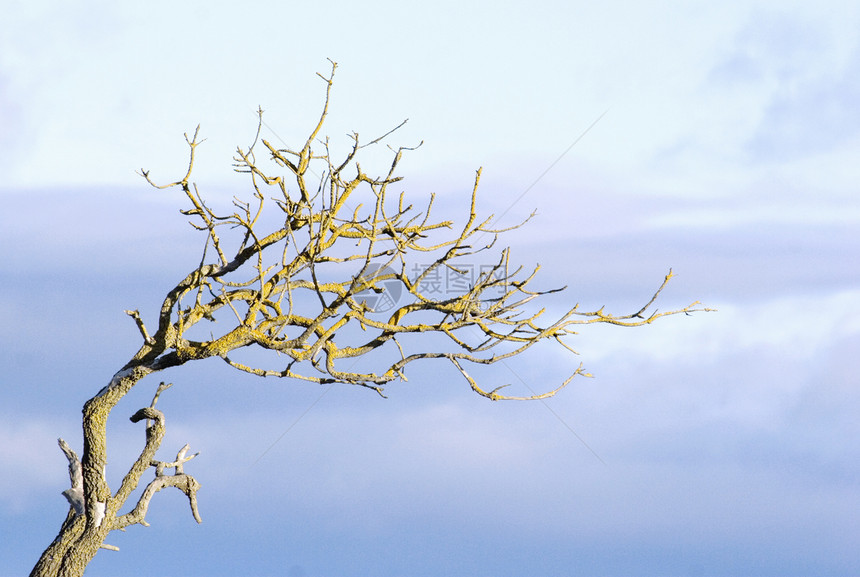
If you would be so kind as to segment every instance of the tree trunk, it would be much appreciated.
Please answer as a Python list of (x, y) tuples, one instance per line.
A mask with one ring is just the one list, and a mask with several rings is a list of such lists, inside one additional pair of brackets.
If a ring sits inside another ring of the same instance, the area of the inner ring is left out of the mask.
[(101, 531), (94, 533), (85, 532), (86, 518), (75, 513), (72, 508), (59, 534), (52, 543), (44, 552), (31, 572), (29, 577), (79, 577), (83, 575), (86, 568), (99, 549), (104, 536), (100, 540), (98, 535)]
[[(117, 510), (123, 503), (115, 503), (105, 477), (106, 457), (106, 428), (108, 415), (122, 397), (142, 378), (153, 370), (143, 365), (120, 370), (113, 378), (110, 383), (84, 405), (82, 422), (84, 442), (83, 458), (78, 462), (73, 452), (66, 453), (70, 463), (70, 475), (75, 476), (72, 472), (77, 461), (79, 479), (77, 483), (82, 483), (82, 512), (77, 511), (73, 504), (58, 535), (43, 553), (31, 572), (29, 577), (80, 577), (103, 544), (113, 525)], [(77, 481), (73, 478), (72, 485), (74, 489)]]

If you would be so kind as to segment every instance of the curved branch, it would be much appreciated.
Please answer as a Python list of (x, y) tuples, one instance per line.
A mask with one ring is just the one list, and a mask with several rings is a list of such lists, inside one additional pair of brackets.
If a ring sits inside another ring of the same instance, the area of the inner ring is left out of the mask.
[(454, 355), (449, 355), (447, 358), (451, 361), (469, 383), (473, 391), (480, 395), (493, 401), (506, 400), (511, 400), (524, 401), (545, 399), (553, 396), (568, 385), (572, 381), (575, 376), (580, 375), (588, 377), (593, 376), (585, 372), (581, 363), (576, 371), (561, 384), (556, 388), (547, 392), (526, 397), (520, 396), (507, 396), (498, 394), (498, 391), (511, 385), (502, 385), (488, 392), (479, 387), (477, 383), (465, 370)]
[[(147, 485), (133, 510), (126, 514), (118, 517), (113, 521), (111, 529), (121, 529), (132, 524), (140, 524), (146, 526), (145, 516), (150, 502), (155, 493), (166, 487), (176, 487), (183, 491), (188, 497), (191, 504), (192, 513), (197, 523), (201, 522), (197, 507), (196, 492), (201, 485), (192, 477), (184, 473), (183, 467), (184, 463), (196, 457), (197, 453), (186, 457), (189, 448), (187, 444), (178, 452), (175, 461), (167, 463), (155, 460), (155, 455), (161, 444), (165, 431), (165, 420), (162, 412), (154, 408), (162, 392), (173, 385), (162, 382), (157, 389), (150, 406), (139, 410), (129, 419), (134, 423), (147, 420), (145, 447), (123, 480), (119, 489), (111, 502), (111, 507), (114, 511), (124, 504), (130, 495), (137, 487), (143, 473), (151, 467), (155, 467), (156, 478)], [(164, 475), (165, 468), (174, 468), (174, 475)]]

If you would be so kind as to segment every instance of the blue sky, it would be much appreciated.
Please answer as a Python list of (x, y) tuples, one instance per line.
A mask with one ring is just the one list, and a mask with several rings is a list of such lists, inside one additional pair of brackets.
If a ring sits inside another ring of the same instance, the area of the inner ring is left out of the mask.
[[(80, 450), (79, 409), (136, 350), (140, 336), (123, 309), (137, 308), (150, 319), (165, 292), (197, 262), (200, 239), (185, 225), (176, 194), (151, 189), (133, 172), (143, 166), (167, 181), (177, 177), (187, 158), (182, 134), (200, 124), (205, 138), (195, 180), (216, 202), (246, 188), (231, 168), (232, 149), (253, 139), (255, 108), (264, 107), (268, 139), (302, 143), (318, 112), (327, 57), (339, 61), (328, 131), (334, 141), (353, 130), (372, 138), (409, 117), (394, 144), (425, 144), (403, 162), (404, 187), (420, 203), (432, 190), (440, 194), (438, 213), (460, 218), (476, 167), (483, 166), (481, 208), (511, 224), (536, 208), (536, 220), (506, 238), (520, 263), (541, 262), (545, 286), (570, 285), (549, 307), (558, 311), (573, 302), (631, 312), (648, 299), (670, 266), (677, 276), (663, 296), (662, 309), (700, 300), (720, 312), (673, 318), (642, 330), (590, 327), (573, 341), (581, 360), (547, 349), (480, 374), (485, 383), (524, 381), (536, 389), (549, 387), (582, 360), (596, 378), (579, 380), (547, 403), (493, 403), (478, 397), (447, 366), (420, 365), (383, 400), (366, 390), (247, 378), (213, 362), (149, 377), (120, 405), (113, 418), (108, 479), (118, 480), (140, 446), (143, 432), (126, 418), (149, 401), (159, 379), (177, 383), (158, 403), (168, 417), (163, 459), (187, 442), (201, 455), (187, 467), (203, 485), (199, 495), (203, 525), (195, 525), (179, 493), (159, 493), (143, 526), (110, 538), (121, 552), (100, 551), (87, 575), (855, 575), (860, 573), (860, 436), (860, 311), (860, 80), (860, 5), (848, 2), (637, 2), (435, 3), (415, 7), (405, 3), (149, 3), (144, 7), (96, 1), (84, 8), (56, 2), (11, 2), (0, 25), (0, 245), (5, 256), (0, 281), (0, 470), (0, 515), (0, 575), (26, 573), (62, 524), (68, 479), (58, 435)], [(605, 115), (566, 155), (560, 156), (604, 111)]]

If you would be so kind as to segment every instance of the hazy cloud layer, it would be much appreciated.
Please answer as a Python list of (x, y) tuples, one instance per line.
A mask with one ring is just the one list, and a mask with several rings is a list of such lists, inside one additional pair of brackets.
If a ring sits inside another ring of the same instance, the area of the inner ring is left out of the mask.
[[(492, 8), (454, 2), (416, 7), (381, 3), (236, 10), (212, 5), (151, 3), (147, 18), (114, 3), (85, 13), (46, 3), (17, 3), (0, 26), (0, 201), (0, 240), (6, 265), (0, 270), (0, 380), (6, 393), (0, 411), (0, 468), (17, 471), (0, 479), (0, 520), (5, 531), (0, 564), (12, 574), (27, 572), (65, 516), (66, 465), (55, 439), (61, 435), (80, 451), (79, 408), (135, 352), (140, 336), (123, 310), (137, 308), (151, 320), (165, 291), (197, 264), (203, 240), (186, 226), (177, 193), (151, 189), (133, 171), (148, 168), (160, 183), (183, 175), (188, 151), (181, 134), (203, 123), (197, 180), (212, 202), (227, 205), (247, 184), (229, 166), (233, 148), (253, 140), (255, 106), (266, 108), (265, 138), (287, 145), (302, 141), (318, 114), (326, 55), (341, 61), (329, 129), (334, 147), (345, 147), (352, 129), (369, 141), (409, 116), (393, 145), (426, 143), (404, 159), (405, 188), (418, 206), (434, 191), (439, 218), (461, 217), (476, 168), (484, 166), (479, 209), (508, 226), (538, 212), (529, 225), (506, 236), (517, 264), (542, 264), (541, 286), (569, 285), (568, 293), (549, 300), (547, 315), (580, 306), (632, 313), (651, 296), (671, 266), (676, 274), (659, 307), (682, 307), (697, 298), (720, 312), (672, 318), (638, 330), (586, 326), (571, 342), (582, 358), (549, 348), (479, 373), (483, 380), (520, 390), (549, 388), (584, 362), (596, 379), (578, 379), (548, 403), (495, 404), (473, 396), (457, 373), (430, 363), (417, 366), (382, 399), (364, 390), (249, 378), (215, 360), (162, 375), (177, 384), (158, 401), (168, 418), (165, 458), (187, 442), (202, 454), (189, 465), (201, 482), (201, 527), (193, 523), (182, 495), (162, 491), (151, 508), (149, 529), (135, 527), (110, 539), (122, 552), (100, 552), (87, 574), (151, 574), (153, 550), (165, 574), (540, 575), (852, 575), (858, 572), (858, 367), (860, 339), (860, 203), (857, 196), (858, 9), (845, 3), (723, 4), (668, 2), (659, 7), (628, 2), (583, 6), (551, 2), (528, 8), (506, 2)], [(115, 484), (140, 447), (144, 431), (126, 418), (150, 401), (157, 379), (128, 395), (113, 417), (108, 477)], [(381, 172), (390, 164), (389, 151), (380, 147), (362, 166)]]

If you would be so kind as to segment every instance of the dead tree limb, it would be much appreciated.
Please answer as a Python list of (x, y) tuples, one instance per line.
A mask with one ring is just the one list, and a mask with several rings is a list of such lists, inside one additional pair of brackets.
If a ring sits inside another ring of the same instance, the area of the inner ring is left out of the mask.
[[(71, 487), (64, 493), (71, 507), (59, 535), (42, 555), (31, 576), (79, 575), (100, 548), (111, 531), (135, 524), (146, 525), (145, 515), (153, 495), (165, 487), (176, 487), (188, 497), (194, 519), (200, 522), (196, 495), (201, 484), (185, 472), (187, 445), (171, 463), (155, 459), (164, 434), (165, 416), (154, 404), (167, 385), (160, 385), (151, 405), (133, 414), (132, 422), (146, 421), (144, 448), (114, 492), (106, 481), (107, 451), (106, 422), (115, 405), (147, 375), (190, 362), (215, 357), (237, 370), (264, 377), (291, 378), (320, 384), (337, 383), (366, 387), (382, 395), (387, 384), (403, 379), (414, 361), (448, 360), (477, 394), (495, 401), (541, 399), (554, 395), (577, 375), (587, 375), (580, 364), (566, 381), (530, 396), (503, 395), (501, 386), (483, 388), (465, 367), (492, 364), (518, 355), (545, 341), (573, 350), (567, 342), (579, 324), (602, 323), (631, 327), (648, 324), (664, 316), (703, 310), (697, 303), (672, 311), (650, 310), (672, 275), (671, 270), (651, 299), (632, 314), (614, 315), (603, 310), (581, 311), (578, 304), (551, 320), (543, 308), (531, 308), (545, 296), (564, 289), (532, 289), (539, 266), (528, 272), (511, 265), (509, 248), (494, 252), (499, 236), (509, 229), (494, 228), (492, 215), (479, 218), (477, 206), (481, 170), (476, 171), (463, 224), (433, 218), (433, 195), (421, 211), (407, 203), (398, 169), (403, 156), (416, 147), (392, 148), (391, 164), (376, 173), (358, 163), (362, 152), (389, 139), (404, 123), (365, 143), (354, 133), (344, 156), (334, 158), (329, 140), (320, 138), (329, 110), (336, 63), (326, 76), (323, 110), (300, 149), (280, 148), (261, 137), (262, 110), (252, 146), (236, 149), (233, 167), (247, 179), (248, 193), (225, 208), (207, 200), (191, 179), (201, 139), (199, 126), (186, 140), (190, 151), (187, 169), (178, 180), (159, 185), (145, 169), (140, 174), (157, 189), (178, 189), (188, 206), (181, 212), (206, 241), (199, 262), (169, 290), (147, 326), (138, 310), (128, 310), (142, 338), (140, 348), (103, 388), (84, 405), (82, 459), (61, 439), (60, 444), (69, 462)], [(438, 294), (431, 289), (435, 279), (463, 272), (480, 264), (478, 273), (453, 292)], [(119, 513), (150, 467), (156, 470), (131, 512)], [(250, 347), (276, 352), (268, 366), (244, 358), (242, 353)], [(382, 350), (377, 370), (357, 371), (354, 360)], [(427, 265), (415, 271), (416, 259), (424, 259)]]

